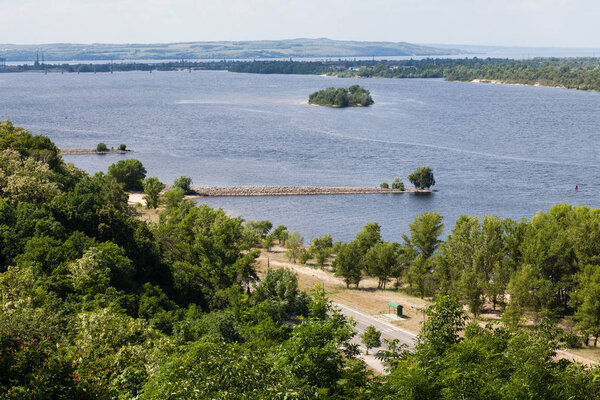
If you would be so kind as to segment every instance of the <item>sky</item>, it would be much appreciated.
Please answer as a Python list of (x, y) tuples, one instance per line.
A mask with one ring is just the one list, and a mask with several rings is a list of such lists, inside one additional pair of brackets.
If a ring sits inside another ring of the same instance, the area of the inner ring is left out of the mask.
[(56, 43), (154, 43), (221, 40), (251, 40), (328, 37), (332, 39), (457, 44), (515, 46), (587, 47), (600, 48), (600, 35), (597, 30), (600, 13), (600, 0), (247, 0), (0, 0), (0, 43), (27, 44)]

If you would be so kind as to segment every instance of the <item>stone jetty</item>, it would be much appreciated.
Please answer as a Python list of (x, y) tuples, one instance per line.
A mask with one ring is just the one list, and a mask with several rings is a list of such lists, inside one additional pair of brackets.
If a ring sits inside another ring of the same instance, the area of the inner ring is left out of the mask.
[(123, 154), (132, 153), (135, 151), (129, 150), (109, 149), (104, 152), (99, 152), (95, 149), (77, 148), (61, 148), (59, 150), (61, 155), (79, 155), (96, 154), (100, 155), (107, 154)]
[(365, 187), (338, 187), (316, 186), (265, 186), (261, 185), (249, 186), (210, 186), (192, 185), (191, 189), (197, 193), (194, 197), (202, 197), (207, 196), (211, 197), (226, 196), (275, 196), (308, 195), (330, 195), (353, 194), (391, 194), (414, 193), (432, 193), (434, 190), (427, 190), (409, 189), (405, 190)]

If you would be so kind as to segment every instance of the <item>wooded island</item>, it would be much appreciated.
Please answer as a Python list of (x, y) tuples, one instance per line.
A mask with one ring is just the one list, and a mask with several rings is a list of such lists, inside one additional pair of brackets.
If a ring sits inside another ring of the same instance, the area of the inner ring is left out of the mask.
[(334, 107), (363, 106), (368, 106), (374, 103), (369, 91), (357, 85), (351, 85), (348, 89), (342, 88), (329, 88), (312, 93), (309, 97), (308, 103), (310, 104)]

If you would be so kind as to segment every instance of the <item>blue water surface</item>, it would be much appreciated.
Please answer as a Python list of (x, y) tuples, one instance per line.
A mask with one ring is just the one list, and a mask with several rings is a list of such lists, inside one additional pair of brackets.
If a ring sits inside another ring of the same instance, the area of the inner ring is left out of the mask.
[[(47, 135), (60, 146), (90, 148), (101, 142), (116, 147), (123, 142), (136, 154), (65, 156), (65, 160), (90, 172), (105, 171), (110, 164), (127, 157), (140, 158), (149, 174), (169, 183), (179, 175), (191, 176), (195, 184), (236, 185), (248, 184), (291, 185), (376, 186), (397, 176), (404, 178), (418, 166), (427, 165), (434, 169), (438, 192), (431, 195), (363, 195), (211, 198), (200, 201), (250, 219), (267, 219), (302, 233), (306, 239), (329, 232), (337, 240), (350, 240), (368, 221), (380, 222), (385, 239), (399, 241), (419, 212), (435, 210), (444, 215), (447, 235), (459, 215), (495, 214), (502, 217), (527, 218), (560, 202), (598, 207), (600, 183), (599, 155), (600, 115), (600, 93), (549, 88), (451, 82), (435, 79), (344, 79), (320, 76), (239, 74), (224, 72), (155, 72), (151, 74), (139, 72), (104, 74), (50, 74), (28, 73), (0, 75), (0, 116), (38, 133)], [(370, 90), (377, 104), (367, 108), (335, 109), (305, 105), (309, 93), (319, 89), (358, 84)]]

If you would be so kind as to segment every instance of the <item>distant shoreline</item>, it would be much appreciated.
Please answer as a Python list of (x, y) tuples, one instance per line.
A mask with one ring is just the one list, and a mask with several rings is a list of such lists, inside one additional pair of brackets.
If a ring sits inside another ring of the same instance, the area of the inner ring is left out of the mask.
[(501, 80), (491, 79), (485, 79), (477, 78), (470, 81), (472, 83), (481, 83), (501, 85), (524, 86), (542, 87), (555, 88), (563, 89), (578, 90), (574, 88), (568, 88), (564, 86), (556, 85), (550, 86), (552, 85), (544, 85), (538, 82), (532, 83), (531, 84), (514, 82)]

